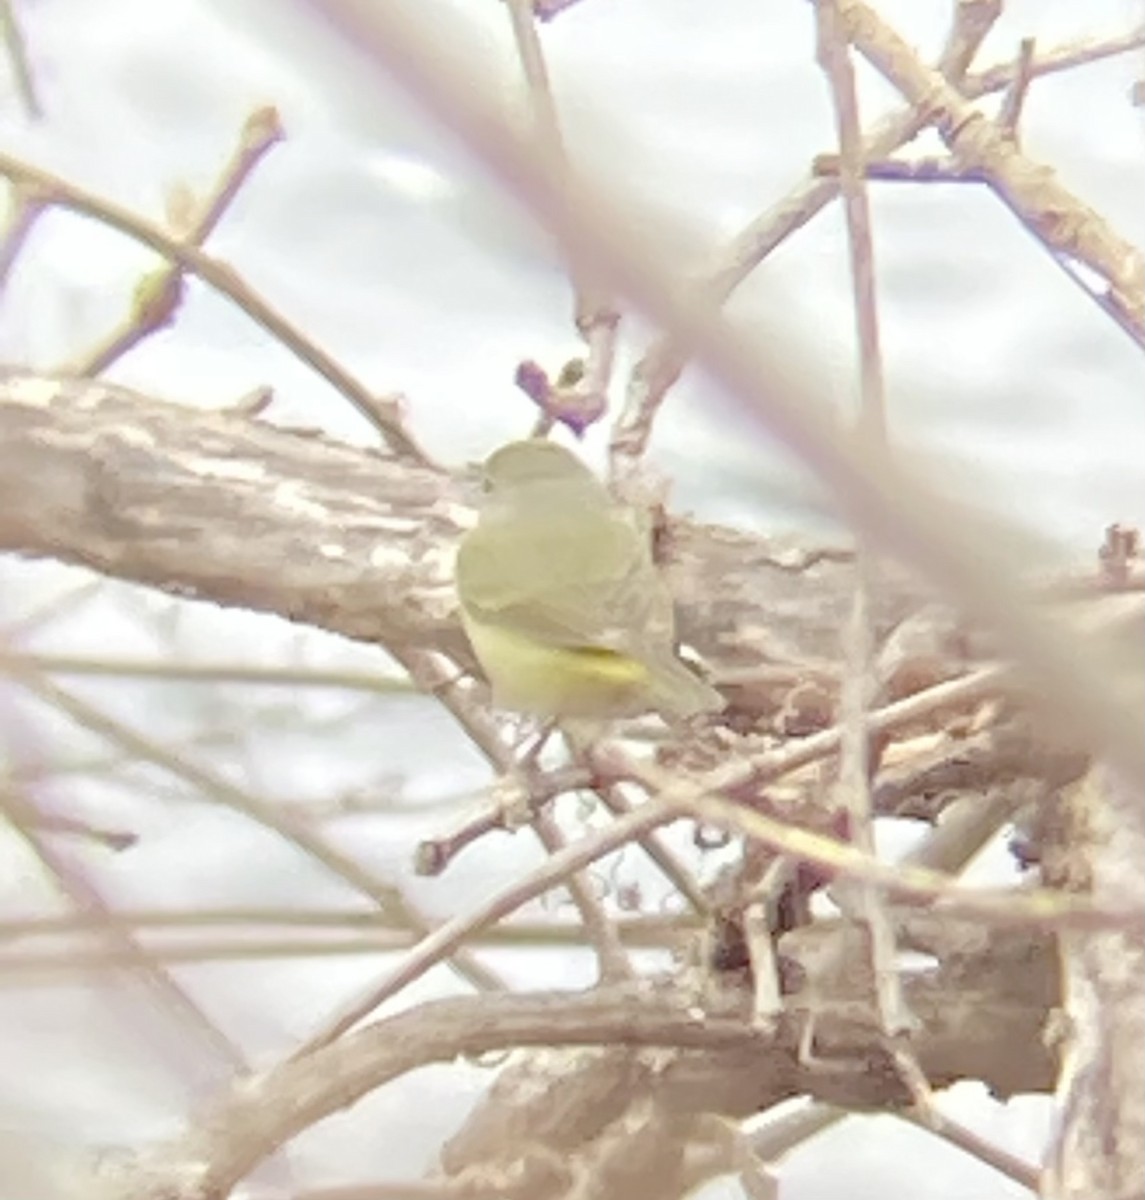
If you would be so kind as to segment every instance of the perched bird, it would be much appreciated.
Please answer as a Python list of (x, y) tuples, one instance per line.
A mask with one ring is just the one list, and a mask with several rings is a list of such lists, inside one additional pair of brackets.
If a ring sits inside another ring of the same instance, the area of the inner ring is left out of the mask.
[(635, 509), (619, 504), (575, 454), (544, 438), (508, 443), (484, 463), (486, 497), (477, 526), (463, 538), (456, 564), (456, 580), (464, 626), (475, 653), (491, 683), (496, 706), (541, 717), (607, 719), (656, 712), (670, 718), (723, 709), (724, 699), (676, 658), (673, 601), (652, 558), (650, 526)]

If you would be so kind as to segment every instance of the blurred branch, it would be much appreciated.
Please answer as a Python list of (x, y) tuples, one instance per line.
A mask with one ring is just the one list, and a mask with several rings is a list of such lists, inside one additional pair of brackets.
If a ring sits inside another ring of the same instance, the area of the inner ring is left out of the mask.
[[(870, 206), (865, 181), (861, 127), (851, 50), (843, 32), (837, 0), (816, 0), (817, 56), (831, 92), (842, 167), (841, 188), (848, 242), (853, 307), (859, 350), (859, 411), (856, 424), (867, 438), (886, 444), (885, 388), (880, 339)], [(851, 612), (842, 632), (846, 671), (840, 703), (844, 726), (838, 781), (849, 820), (847, 832), (855, 846), (870, 856), (875, 854), (871, 781), (877, 765), (868, 728), (868, 711), (876, 690), (876, 645), (870, 599), (877, 586), (877, 563), (873, 547), (863, 538), (857, 543), (857, 568)], [(869, 937), (874, 990), (886, 1033), (896, 1038), (912, 1026), (896, 970), (894, 936), (879, 892), (872, 886), (861, 884), (855, 889), (845, 886), (836, 892), (841, 905), (864, 923)]]
[[(150, 953), (131, 932), (118, 925), (97, 884), (52, 847), (43, 836), (44, 826), (50, 824), (56, 814), (48, 811), (31, 786), (24, 792), (0, 786), (0, 809), (47, 873), (77, 912), (87, 915), (92, 920), (94, 933), (102, 945), (102, 952), (155, 1003), (165, 1025), (173, 1018), (181, 1034), (179, 1042), (189, 1033), (224, 1069), (224, 1073), (245, 1068), (246, 1064), (241, 1051), (184, 988)], [(27, 759), (33, 740), (22, 731), (16, 757)], [(18, 725), (8, 715), (9, 751), (15, 749)]]
[[(247, 930), (270, 927), (327, 932), (355, 931), (364, 938), (376, 936), (385, 948), (406, 947), (417, 934), (402, 925), (392, 925), (381, 912), (241, 906), (224, 908), (164, 909), (116, 909), (113, 920), (142, 931), (174, 932), (237, 927)], [(539, 945), (583, 945), (585, 938), (583, 927), (572, 922), (519, 920), (484, 931), (480, 936), (493, 945), (529, 947)], [(633, 946), (667, 947), (699, 927), (695, 919), (682, 916), (648, 916), (618, 917), (615, 922), (619, 936)], [(24, 937), (40, 938), (90, 932), (101, 923), (89, 913), (75, 912), (23, 918), (0, 918), (0, 939)]]
[(538, 19), (544, 21), (552, 20), (566, 10), (583, 1), (584, 0), (532, 0), (532, 7)]
[(10, 651), (5, 655), (5, 661), (53, 675), (112, 678), (177, 682), (232, 683), (275, 688), (315, 688), (363, 692), (377, 695), (408, 694), (415, 689), (409, 679), (361, 670), (344, 670), (311, 666), (268, 666), (231, 662), (143, 660)]
[[(28, 813), (26, 819), (26, 830), (43, 833), (60, 834), (96, 844), (112, 851), (119, 851), (130, 848), (137, 842), (137, 835), (125, 830), (101, 828), (79, 819), (35, 810)], [(12, 784), (7, 781), (2, 785), (8, 798), (2, 802), (6, 804), (18, 801), (18, 795), (13, 798)], [(9, 773), (17, 777), (27, 772), (17, 770)]]
[(18, 93), (29, 116), (38, 120), (43, 114), (28, 56), (25, 39), (14, 9), (14, 0), (0, 0), (0, 31), (12, 68)]
[[(132, 965), (133, 957), (116, 948), (76, 943), (76, 937), (97, 934), (108, 926), (143, 937), (147, 954), (156, 964), (368, 956), (411, 951), (419, 939), (415, 931), (388, 923), (382, 914), (242, 908), (230, 910), (198, 909), (180, 912), (117, 909), (99, 917), (89, 911), (0, 921), (0, 987), (51, 984), (73, 986), (77, 972)], [(516, 921), (481, 930), (466, 938), (471, 947), (528, 950), (542, 948), (593, 949), (585, 925), (568, 921)], [(612, 919), (613, 934), (627, 948), (677, 949), (696, 936), (699, 925), (684, 918), (633, 917)], [(267, 929), (294, 930), (295, 934), (268, 935)], [(53, 938), (67, 939), (63, 945), (51, 945)]]
[[(165, 747), (144, 734), (131, 729), (28, 668), (17, 665), (0, 655), (0, 669), (35, 695), (99, 737), (125, 748), (135, 759), (155, 764), (218, 802), (242, 814), (274, 832), (362, 894), (372, 899), (395, 924), (401, 924), (423, 936), (430, 926), (397, 889), (378, 880), (352, 858), (333, 847), (320, 834), (268, 800), (241, 788), (224, 777)], [(457, 970), (477, 988), (500, 986), (498, 980), (489, 970), (462, 950), (453, 960)]]

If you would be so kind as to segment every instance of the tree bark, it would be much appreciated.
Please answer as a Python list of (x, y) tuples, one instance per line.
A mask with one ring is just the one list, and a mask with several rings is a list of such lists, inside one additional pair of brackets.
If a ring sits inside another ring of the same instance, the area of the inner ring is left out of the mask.
[[(1065, 1053), (1057, 1094), (1058, 1122), (1048, 1158), (1043, 1191), (1046, 1200), (1138, 1200), (1145, 1195), (1145, 1090), (1142, 1067), (1145, 1060), (1145, 941), (1139, 933), (1114, 931), (1083, 935), (1066, 931), (1061, 934)], [(1107, 897), (1145, 912), (1145, 800), (1111, 772), (1097, 766), (1068, 793), (1064, 802), (1060, 852), (1064, 867), (1063, 884), (1098, 898)]]

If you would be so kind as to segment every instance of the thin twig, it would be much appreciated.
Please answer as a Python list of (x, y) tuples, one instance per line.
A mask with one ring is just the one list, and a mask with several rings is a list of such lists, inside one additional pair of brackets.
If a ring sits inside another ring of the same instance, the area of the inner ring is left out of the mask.
[(0, 244), (0, 290), (6, 287), (13, 269), (37, 222), (46, 210), (46, 206), (31, 189), (17, 185), (12, 187), (11, 211)]
[(864, 183), (865, 157), (850, 52), (838, 20), (837, 0), (814, 0), (818, 22), (819, 58), (832, 92), (841, 164), (840, 183), (847, 227), (853, 298), (860, 359), (860, 427), (864, 435), (884, 443), (886, 439), (885, 391), (880, 343), (873, 243), (868, 195)]
[(935, 1104), (925, 1113), (906, 1109), (896, 1112), (896, 1116), (945, 1140), (1036, 1194), (1039, 1190), (1040, 1169), (1009, 1153), (943, 1113)]
[[(527, 804), (534, 812), (561, 794), (590, 789), (608, 811), (616, 817), (630, 812), (633, 806), (615, 783), (597, 777), (590, 767), (574, 765), (529, 776)], [(449, 833), (424, 840), (419, 846), (415, 858), (418, 874), (440, 875), (455, 857), (490, 833), (506, 829), (504, 805), (494, 803), (467, 817)], [(707, 898), (691, 872), (671, 849), (666, 846), (654, 834), (639, 839), (640, 847), (693, 912), (702, 914), (709, 910)]]
[[(1116, 296), (1107, 285), (1103, 286), (1081, 270), (1072, 258), (1057, 252), (1029, 224), (1023, 211), (1012, 203), (1009, 197), (994, 190), (996, 194), (1016, 217), (1021, 227), (1049, 257), (1059, 270), (1129, 336), (1141, 347), (1145, 349), (1145, 329), (1120, 304)], [(992, 185), (988, 173), (977, 167), (964, 165), (949, 156), (941, 159), (931, 157), (912, 160), (889, 159), (867, 164), (864, 174), (868, 180), (921, 183), (966, 183)], [(813, 161), (813, 171), (819, 176), (837, 176), (841, 173), (838, 155), (822, 154)]]
[[(374, 911), (346, 911), (238, 906), (218, 909), (200, 908), (185, 910), (147, 909), (116, 910), (108, 919), (133, 930), (166, 934), (222, 928), (239, 927), (245, 931), (266, 927), (343, 933), (354, 930), (355, 936), (380, 938), (387, 947), (408, 947), (417, 934), (406, 927), (389, 925), (384, 915)], [(580, 945), (586, 940), (582, 926), (562, 921), (518, 921), (485, 931), (482, 936), (486, 943), (499, 946)], [(0, 919), (0, 939), (61, 937), (89, 933), (102, 927), (103, 919), (81, 911), (31, 917)], [(616, 928), (626, 944), (641, 946), (666, 946), (696, 931), (701, 926), (692, 918), (641, 915), (616, 919)], [(311, 945), (321, 947), (328, 943), (311, 941)]]
[[(268, 152), (283, 140), (284, 133), (275, 110), (269, 107), (256, 110), (244, 122), (238, 144), (207, 197), (192, 214), (180, 214), (169, 222), (173, 232), (186, 246), (201, 248), (217, 226), (249, 177)], [(121, 327), (111, 332), (100, 344), (86, 352), (61, 369), (62, 373), (83, 377), (93, 377), (107, 370), (119, 359), (151, 335), (172, 322), (182, 301), (185, 268), (180, 265), (165, 265), (146, 275), (137, 287), (131, 313)]]
[(3, 627), (3, 634), (7, 647), (6, 656), (20, 653), (10, 648), (21, 639), (37, 631), (72, 612), (100, 593), (105, 588), (107, 581), (104, 577), (96, 577), (62, 591), (40, 604), (30, 612), (14, 619)]
[[(584, 362), (566, 386), (546, 391), (548, 402), (542, 409), (532, 431), (533, 437), (546, 434), (556, 419), (563, 419), (580, 436), (585, 426), (605, 413), (615, 354), (619, 316), (601, 288), (592, 279), (590, 274), (574, 260), (570, 266), (574, 286), (576, 323), (589, 351)], [(515, 43), (527, 83), (532, 109), (537, 152), (549, 156), (556, 170), (567, 169), (567, 159), (549, 77), (531, 0), (505, 0), (510, 12)]]
[(301, 1058), (334, 1041), (377, 1008), (435, 966), (443, 957), (454, 953), (476, 933), (503, 918), (530, 901), (559, 886), (564, 886), (570, 876), (641, 836), (677, 818), (673, 812), (655, 805), (645, 805), (601, 831), (591, 834), (554, 854), (538, 868), (468, 912), (460, 914), (433, 931), (404, 958), (369, 995), (358, 998), (325, 1024), (294, 1057)]
[(920, 867), (885, 863), (851, 844), (782, 822), (705, 790), (700, 781), (685, 782), (634, 764), (632, 774), (656, 795), (656, 808), (672, 807), (677, 817), (685, 816), (758, 842), (804, 863), (821, 868), (832, 877), (873, 885), (893, 896), (934, 907), (953, 916), (962, 915), (1003, 926), (1012, 925), (1059, 929), (1074, 928), (1087, 929), (1142, 930), (1143, 915), (1133, 907), (1100, 905), (1085, 898), (1048, 889), (972, 889), (961, 886), (955, 877)]
[(0, 174), (35, 191), (45, 203), (88, 216), (147, 246), (224, 295), (293, 354), (328, 381), (380, 433), (393, 452), (411, 459), (423, 466), (432, 467), (432, 463), (405, 426), (403, 413), (393, 404), (382, 406), (377, 397), (327, 352), (266, 301), (229, 264), (183, 242), (161, 226), (117, 204), (6, 153), (0, 151)]
[[(840, 193), (837, 181), (818, 178), (813, 172), (769, 210), (748, 225), (721, 250), (699, 286), (700, 300), (719, 306), (783, 241), (799, 230)], [(635, 459), (644, 452), (656, 414), (681, 372), (688, 357), (678, 342), (663, 334), (650, 345), (632, 371), (623, 407), (615, 423), (610, 449), (613, 459)], [(961, 0), (937, 68), (951, 81), (960, 81), (992, 20), (979, 0)], [(913, 139), (926, 122), (913, 108), (882, 119), (863, 143), (863, 159), (881, 158)]]
[[(773, 1029), (783, 1010), (780, 975), (773, 934), (765, 901), (753, 901), (745, 907), (743, 918), (743, 930), (752, 978), (752, 1023), (765, 1032)], [(783, 867), (783, 860), (776, 860), (775, 866)]]
[[(170, 943), (149, 943), (143, 949), (149, 962), (156, 968), (193, 963), (254, 962), (266, 960), (365, 957), (374, 959), (401, 951), (408, 952), (415, 943), (410, 934), (396, 931), (368, 935), (331, 937), (320, 940), (305, 938), (214, 939), (184, 939)], [(47, 982), (74, 986), (78, 971), (138, 968), (141, 951), (113, 947), (78, 947), (71, 943), (67, 947), (0, 952), (0, 986)], [(472, 944), (500, 948), (524, 946), (531, 950), (554, 947), (591, 948), (584, 931), (570, 925), (569, 932), (580, 934), (559, 939), (523, 941), (486, 932), (468, 941)], [(109, 912), (107, 926), (118, 928), (117, 914)], [(662, 942), (650, 943), (662, 949)]]
[[(435, 695), (460, 725), (501, 778), (510, 777), (518, 773), (513, 753), (505, 746), (499, 729), (487, 710), (479, 707), (456, 686), (460, 677), (457, 667), (423, 651), (394, 650), (396, 659), (423, 689)], [(602, 979), (629, 975), (627, 956), (612, 923), (605, 915), (600, 901), (584, 881), (575, 881), (570, 877), (569, 892), (578, 908), (596, 950)], [(536, 823), (544, 814), (537, 811), (533, 819), (535, 833), (550, 856), (559, 849), (560, 839), (556, 827), (547, 821)], [(381, 1002), (373, 999), (379, 992), (371, 987), (349, 1004), (354, 1011), (371, 1011)]]
[[(603, 904), (593, 890), (586, 873), (578, 872), (568, 877), (566, 886), (580, 915), (589, 941), (597, 951), (600, 982), (618, 982), (636, 977), (614, 922), (605, 911)], [(566, 848), (566, 841), (550, 812), (540, 810), (533, 819), (532, 827), (550, 857)]]
[[(498, 729), (486, 713), (456, 690), (459, 673), (443, 672), (427, 657), (420, 660), (421, 686), (439, 698), (503, 778), (514, 772), (518, 764), (505, 752)], [(631, 812), (631, 806), (622, 793), (607, 780), (598, 780), (589, 766), (575, 762), (546, 774), (534, 771), (528, 775), (525, 806), (535, 813), (561, 794), (583, 790), (591, 791), (614, 816)], [(506, 829), (504, 803), (494, 803), (490, 807), (467, 818), (451, 834), (426, 840), (418, 847), (417, 860), (420, 873), (432, 875), (442, 873), (455, 856), (489, 832)], [(694, 911), (703, 913), (708, 907), (702, 891), (691, 873), (670, 850), (653, 837), (639, 839), (641, 848)]]
[(1036, 42), (1034, 38), (1021, 39), (1018, 60), (1018, 69), (1010, 85), (1005, 91), (997, 122), (1001, 129), (1010, 135), (1016, 145), (1020, 145), (1019, 125), (1031, 78), (1031, 70), (1034, 59)]
[(656, 798), (606, 829), (560, 851), (532, 873), (469, 913), (458, 915), (424, 939), (369, 996), (357, 999), (315, 1035), (296, 1057), (303, 1056), (337, 1039), (365, 1016), (409, 985), (475, 933), (564, 881), (567, 876), (654, 829), (686, 816), (761, 842), (792, 858), (821, 867), (837, 876), (872, 884), (894, 895), (935, 905), (945, 912), (1006, 924), (1031, 924), (1038, 927), (1135, 928), (1141, 923), (1138, 912), (1094, 904), (1085, 899), (1045, 890), (972, 890), (959, 887), (956, 878), (918, 867), (888, 865), (852, 845), (785, 824), (717, 796), (707, 784), (729, 769), (723, 768), (687, 782), (629, 760), (626, 775), (641, 784)]
[[(638, 844), (692, 912), (701, 915), (708, 914), (711, 906), (703, 889), (697, 880), (693, 871), (687, 867), (677, 854), (660, 839), (659, 835), (652, 833), (638, 838)], [(636, 806), (626, 794), (621, 784), (600, 780), (594, 790), (603, 805), (615, 817), (621, 817), (631, 813)]]
[[(1030, 76), (1034, 79), (1084, 66), (1145, 47), (1145, 25), (1140, 25), (1123, 34), (1068, 43), (1042, 51), (1030, 65)], [(971, 100), (1005, 89), (1016, 78), (1020, 65), (1020, 57), (968, 75), (960, 89), (967, 98)]]

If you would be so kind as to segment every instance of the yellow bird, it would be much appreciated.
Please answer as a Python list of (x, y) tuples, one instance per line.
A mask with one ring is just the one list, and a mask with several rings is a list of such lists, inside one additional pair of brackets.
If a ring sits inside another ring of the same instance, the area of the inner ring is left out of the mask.
[(464, 626), (475, 653), (492, 685), (494, 702), (499, 707), (542, 717), (608, 719), (653, 712), (680, 718), (724, 708), (724, 699), (676, 658), (673, 601), (652, 558), (649, 526), (634, 509), (620, 505), (575, 454), (544, 438), (513, 442), (496, 451), (484, 465), (486, 497), (477, 526), (463, 538), (456, 564), (456, 581)]

